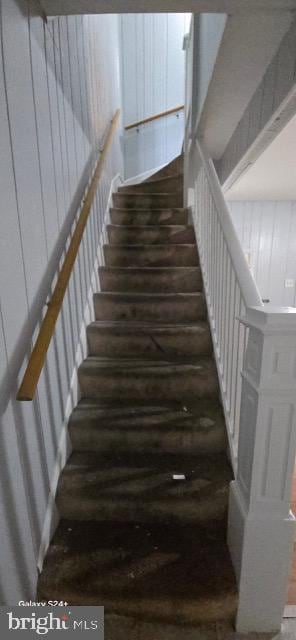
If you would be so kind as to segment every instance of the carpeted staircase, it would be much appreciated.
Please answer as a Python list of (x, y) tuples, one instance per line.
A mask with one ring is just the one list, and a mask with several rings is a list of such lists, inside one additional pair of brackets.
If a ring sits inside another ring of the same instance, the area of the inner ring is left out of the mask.
[(39, 599), (63, 600), (73, 605), (105, 605), (106, 640), (117, 640), (122, 637), (122, 620), (132, 620), (127, 632), (130, 640), (146, 636), (143, 630), (133, 632), (139, 624), (150, 624), (149, 639), (187, 637), (184, 627), (233, 620), (236, 606), (236, 587), (225, 540), (228, 493), (231, 471), (227, 458), (224, 420), (220, 404), (217, 378), (193, 227), (188, 224), (188, 212), (183, 206), (182, 158), (178, 158), (147, 181), (138, 185), (121, 187), (113, 197), (108, 230), (109, 244), (104, 247), (106, 266), (100, 268), (101, 292), (94, 295), (95, 321), (88, 328), (89, 355), (79, 368), (81, 399), (70, 420), (69, 427), (73, 450), (59, 483), (57, 499), (61, 520), (48, 552), (39, 584)]

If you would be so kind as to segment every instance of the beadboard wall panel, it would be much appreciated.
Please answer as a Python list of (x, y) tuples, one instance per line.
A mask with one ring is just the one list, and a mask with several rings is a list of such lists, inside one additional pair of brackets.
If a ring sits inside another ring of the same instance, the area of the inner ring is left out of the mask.
[[(121, 14), (120, 19), (121, 49), (121, 77), (124, 126), (183, 104), (185, 91), (185, 53), (182, 49), (183, 39), (189, 28), (190, 14), (151, 14)], [(183, 115), (165, 118), (142, 126), (137, 130), (125, 131), (123, 143), (125, 166), (125, 177), (130, 178), (167, 162), (180, 153), (184, 135)]]
[[(262, 297), (270, 300), (270, 304), (285, 306), (296, 306), (295, 290), (296, 276), (296, 201), (256, 202), (238, 202), (232, 201), (227, 203), (235, 226), (255, 279)], [(285, 287), (285, 279), (292, 279), (295, 284), (291, 287)]]
[(0, 93), (0, 179), (1, 201), (0, 268), (0, 492), (0, 568), (0, 604), (15, 605), (21, 599), (34, 598), (37, 578), (37, 564), (42, 556), (45, 517), (49, 506), (61, 455), (66, 449), (65, 425), (66, 415), (75, 399), (72, 394), (78, 355), (82, 358), (84, 346), (80, 341), (91, 288), (91, 282), (111, 181), (123, 169), (119, 133), (115, 137), (81, 247), (34, 400), (30, 403), (20, 403), (15, 400), (17, 390), (44, 312), (71, 230), (80, 210), (82, 198), (94, 163), (115, 110), (120, 106), (118, 16), (73, 16), (57, 18), (46, 23), (32, 11), (33, 5), (25, 0), (1, 0)]

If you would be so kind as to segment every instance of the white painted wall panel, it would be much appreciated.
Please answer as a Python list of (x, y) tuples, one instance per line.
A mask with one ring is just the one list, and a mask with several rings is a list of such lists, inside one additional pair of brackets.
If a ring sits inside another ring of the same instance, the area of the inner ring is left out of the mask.
[[(250, 265), (263, 299), (268, 298), (273, 305), (296, 306), (296, 201), (256, 202), (241, 202), (229, 201), (228, 206), (231, 214), (245, 253), (249, 257)], [(291, 279), (295, 282), (292, 288), (285, 288), (285, 279)]]
[(77, 365), (77, 353), (90, 286), (90, 279), (96, 257), (111, 180), (123, 168), (118, 133), (116, 137), (105, 169), (64, 303), (34, 401), (30, 403), (19, 403), (15, 400), (16, 392), (44, 311), (46, 301), (57, 273), (61, 258), (79, 209), (93, 163), (115, 111), (120, 106), (118, 16), (61, 17), (45, 24), (41, 18), (31, 13), (31, 3), (26, 0), (1, 0), (0, 93), (0, 188), (1, 192), (0, 277), (0, 457), (0, 510), (0, 573), (5, 580), (0, 581), (0, 604), (15, 604), (22, 598), (33, 598), (35, 594), (38, 560), (50, 490), (56, 472), (59, 447), (66, 413), (70, 406), (70, 389)]
[(199, 24), (198, 43), (194, 62), (193, 71), (197, 76), (197, 90), (196, 101), (197, 117), (199, 118), (203, 108), (214, 69), (218, 53), (225, 27), (227, 18), (226, 14), (201, 14), (198, 19)]
[[(125, 14), (120, 16), (121, 50), (121, 66), (123, 113), (124, 124), (127, 125), (171, 108), (184, 104), (185, 80), (185, 55), (182, 49), (184, 35), (189, 27), (189, 14), (151, 14)], [(125, 133), (123, 142), (126, 179), (169, 161), (180, 152), (184, 134), (184, 127), (181, 133), (181, 120), (169, 117), (141, 127), (138, 135), (136, 130)]]

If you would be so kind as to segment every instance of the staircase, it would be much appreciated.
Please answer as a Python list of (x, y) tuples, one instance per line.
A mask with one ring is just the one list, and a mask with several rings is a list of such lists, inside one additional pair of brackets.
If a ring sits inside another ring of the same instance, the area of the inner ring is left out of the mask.
[(152, 625), (151, 640), (171, 635), (156, 635), (154, 623), (158, 630), (177, 624), (178, 638), (185, 637), (184, 627), (233, 620), (236, 607), (236, 588), (225, 540), (228, 493), (231, 472), (226, 453), (225, 425), (219, 401), (219, 392), (193, 226), (188, 225), (188, 212), (183, 206), (182, 158), (178, 159), (140, 185), (121, 187), (114, 196), (108, 228), (109, 244), (104, 247), (105, 266), (100, 268), (101, 292), (94, 295), (95, 321), (88, 328), (89, 355), (79, 368), (81, 399), (70, 420), (69, 428), (73, 451), (59, 482), (57, 502), (61, 520), (49, 549), (39, 584), (39, 599), (63, 600), (73, 605), (105, 605), (107, 640), (121, 639), (122, 620), (131, 620), (129, 638), (144, 638), (136, 624)]

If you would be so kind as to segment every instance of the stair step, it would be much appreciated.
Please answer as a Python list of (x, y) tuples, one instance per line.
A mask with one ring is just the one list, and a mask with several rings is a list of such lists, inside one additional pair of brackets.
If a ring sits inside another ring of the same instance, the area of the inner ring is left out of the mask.
[(113, 225), (186, 225), (188, 221), (188, 209), (184, 208), (167, 209), (141, 210), (135, 210), (110, 208), (110, 219)]
[(202, 291), (202, 281), (201, 272), (198, 267), (99, 267), (99, 276), (102, 291), (120, 291), (139, 292), (143, 291), (147, 292), (181, 292), (185, 293)]
[[(53, 598), (66, 601), (73, 605), (104, 605), (106, 620), (106, 639), (111, 640), (161, 640), (215, 640), (217, 621), (233, 621), (237, 605), (236, 584), (224, 535), (225, 523), (219, 519), (203, 525), (191, 522), (189, 526), (177, 523), (149, 522), (119, 522), (115, 516), (113, 521), (97, 521), (62, 520), (55, 534), (45, 562), (38, 589), (38, 601), (47, 601)], [(188, 635), (188, 625), (208, 624), (213, 622), (213, 630), (208, 633), (203, 626), (200, 631), (197, 627), (192, 635)], [(120, 624), (110, 626), (109, 615), (114, 616)], [(151, 627), (151, 635), (142, 634), (147, 622)], [(120, 619), (121, 615), (128, 616), (123, 624)], [(169, 628), (164, 629), (161, 623), (169, 623)]]
[(183, 207), (183, 190), (172, 193), (151, 193), (147, 194), (145, 193), (117, 192), (112, 195), (114, 207), (136, 209), (141, 208), (148, 209), (146, 208), (153, 209), (177, 207)]
[(73, 412), (70, 419), (69, 429), (73, 451), (88, 451), (111, 452), (142, 453), (151, 454), (163, 451), (167, 453), (201, 455), (220, 453), (226, 450), (226, 436), (224, 419), (220, 405), (212, 401), (210, 402), (200, 400), (198, 404), (192, 404), (184, 410), (172, 404), (165, 406), (126, 406), (119, 405), (110, 407), (88, 401), (81, 401)]
[(195, 236), (193, 226), (169, 225), (165, 226), (151, 225), (133, 226), (108, 225), (107, 228), (108, 237), (110, 244), (152, 244), (156, 243), (163, 244), (167, 243), (178, 244), (195, 244)]
[[(62, 474), (57, 495), (57, 505), (62, 518), (77, 520), (96, 520), (100, 521), (113, 520), (128, 522), (201, 522), (223, 519), (226, 515), (228, 500), (228, 487), (232, 477), (225, 455), (216, 454), (211, 465), (209, 455), (204, 457), (182, 456), (182, 463), (178, 454), (138, 454), (134, 455), (113, 453), (103, 455), (96, 452), (86, 451), (72, 454)], [(184, 474), (186, 478), (184, 482), (173, 480), (173, 474)]]
[(204, 295), (200, 293), (127, 293), (101, 292), (103, 293), (95, 293), (93, 297), (95, 310), (95, 316), (96, 320), (117, 320), (155, 322), (188, 322), (190, 323), (202, 320), (206, 317), (206, 305)]
[(212, 350), (211, 336), (208, 324), (201, 322), (195, 325), (157, 325), (129, 322), (93, 322), (87, 328), (87, 334), (89, 350), (89, 355), (104, 357), (136, 357), (158, 359), (169, 358), (191, 358), (197, 356), (211, 354)]
[(214, 397), (219, 393), (217, 375), (215, 365), (211, 358), (201, 358), (192, 363), (172, 362), (164, 360), (158, 361), (119, 358), (119, 359), (88, 357), (80, 366), (78, 372), (81, 394), (85, 398), (94, 398), (99, 401), (136, 402), (140, 403), (152, 401), (157, 402), (165, 402), (170, 401), (181, 402), (183, 407), (188, 402), (201, 398)]
[(143, 184), (150, 182), (163, 177), (168, 177), (177, 173), (183, 175), (184, 171), (184, 156), (185, 155), (181, 154), (175, 158), (169, 163), (154, 173), (145, 180), (144, 180)]
[(181, 190), (183, 186), (183, 174), (176, 173), (172, 175), (156, 178), (148, 182), (144, 182), (136, 184), (131, 184), (120, 186), (117, 191), (120, 193), (130, 192), (128, 193), (166, 193), (175, 192)]
[(198, 266), (199, 262), (196, 244), (175, 245), (165, 244), (163, 245), (123, 245), (119, 246), (113, 245), (104, 245), (104, 250), (105, 262), (107, 266), (194, 266)]

